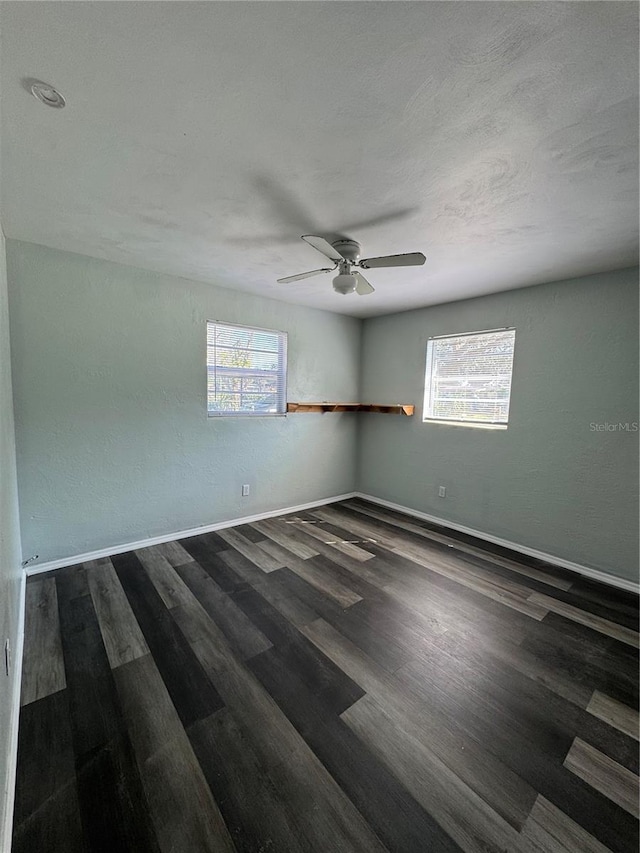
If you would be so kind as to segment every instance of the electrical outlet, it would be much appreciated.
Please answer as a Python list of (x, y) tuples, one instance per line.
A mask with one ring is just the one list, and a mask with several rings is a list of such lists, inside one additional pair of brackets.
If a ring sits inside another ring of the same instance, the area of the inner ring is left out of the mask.
[(438, 489), (438, 495), (441, 499), (446, 497), (446, 487), (441, 485)]
[(5, 675), (9, 676), (11, 669), (11, 650), (10, 641), (8, 637), (5, 641), (5, 650), (4, 648), (5, 656)]
[(248, 484), (243, 484), (242, 487), (242, 496), (245, 497), (250, 495), (250, 485)]

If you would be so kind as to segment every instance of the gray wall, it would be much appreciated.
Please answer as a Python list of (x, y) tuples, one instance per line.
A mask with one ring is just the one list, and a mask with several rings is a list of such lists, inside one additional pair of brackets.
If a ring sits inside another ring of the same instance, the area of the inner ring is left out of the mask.
[[(7, 241), (22, 540), (25, 558), (37, 553), (41, 562), (229, 519), (351, 492), (355, 484), (357, 416), (300, 414), (283, 417), (207, 419), (205, 349), (207, 318), (287, 331), (289, 335), (288, 400), (353, 399), (358, 395), (360, 321), (26, 243)], [(241, 498), (241, 484), (250, 483), (251, 497)]]
[[(591, 424), (638, 422), (638, 269), (629, 269), (489, 296), (365, 321), (362, 348), (362, 400), (376, 402), (416, 402), (416, 417), (361, 416), (357, 483), (360, 491), (628, 579), (638, 578), (638, 432), (592, 430)], [(517, 330), (509, 428), (505, 432), (421, 423), (426, 345), (428, 336), (493, 328), (514, 325)], [(446, 499), (437, 498), (439, 484), (447, 487)]]
[[(17, 685), (19, 674), (15, 665), (18, 641), (20, 568), (21, 559), (13, 413), (9, 341), (9, 326), (4, 238), (0, 232), (0, 651), (0, 848), (3, 843), (3, 831), (10, 816), (7, 812), (8, 776), (10, 765), (9, 747), (12, 697)], [(5, 676), (4, 657), (4, 641), (9, 638), (13, 652), (14, 665), (9, 678)]]
[[(356, 320), (29, 244), (7, 241), (20, 502), (24, 556), (39, 555), (39, 562), (349, 492), (357, 484), (361, 491), (625, 578), (637, 578), (637, 516), (638, 432), (592, 430), (591, 424), (638, 421), (638, 272), (627, 270), (520, 290), (364, 321)], [(293, 415), (286, 418), (206, 419), (205, 320), (216, 319), (289, 331), (289, 400), (336, 399), (417, 403), (414, 419), (379, 415)], [(509, 326), (517, 328), (510, 427), (504, 432), (421, 423), (426, 339), (431, 335)], [(244, 482), (251, 484), (250, 498), (239, 496)], [(436, 497), (439, 484), (447, 486), (446, 499)]]

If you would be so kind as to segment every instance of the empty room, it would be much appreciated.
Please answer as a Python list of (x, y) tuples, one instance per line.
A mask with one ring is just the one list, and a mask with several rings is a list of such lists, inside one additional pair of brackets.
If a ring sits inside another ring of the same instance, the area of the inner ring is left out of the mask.
[(638, 2), (472, 1), (57, 2), (0, 2), (0, 853), (637, 853), (639, 842), (639, 345)]

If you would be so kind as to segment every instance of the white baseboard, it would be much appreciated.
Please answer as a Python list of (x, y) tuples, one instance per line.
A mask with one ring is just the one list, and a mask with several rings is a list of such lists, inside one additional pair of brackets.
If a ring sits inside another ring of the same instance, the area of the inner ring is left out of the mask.
[(294, 512), (299, 512), (319, 506), (357, 497), (432, 523), (461, 532), (523, 554), (566, 569), (592, 579), (636, 594), (640, 594), (640, 584), (557, 556), (492, 535), (482, 531), (368, 494), (359, 492), (352, 492), (293, 506), (280, 508), (253, 515), (223, 521), (145, 539), (29, 566), (26, 571), (29, 576), (104, 557), (111, 556), (163, 543)]
[(9, 747), (7, 769), (7, 776), (5, 782), (6, 788), (2, 818), (3, 822), (0, 832), (0, 851), (7, 853), (11, 850), (17, 762), (18, 738), (21, 686), (21, 678), (24, 646), (26, 598), (26, 573), (22, 571), (20, 582), (18, 608), (19, 606), (16, 644), (13, 657), (13, 666), (14, 674), (9, 723)]
[(615, 587), (638, 594), (640, 593), (640, 584), (587, 566), (582, 565), (530, 547), (526, 546), (444, 519), (371, 495), (358, 492), (357, 497), (402, 513), (458, 531), (560, 567), (568, 569), (578, 574)]
[(355, 497), (357, 493), (351, 492), (344, 494), (326, 498), (294, 506), (285, 507), (257, 514), (214, 523), (158, 536), (151, 537), (135, 542), (126, 543), (39, 564), (33, 564), (27, 567), (27, 572), (29, 576), (97, 559), (103, 557), (107, 557), (160, 544), (235, 526), (295, 512), (300, 512), (305, 510)]

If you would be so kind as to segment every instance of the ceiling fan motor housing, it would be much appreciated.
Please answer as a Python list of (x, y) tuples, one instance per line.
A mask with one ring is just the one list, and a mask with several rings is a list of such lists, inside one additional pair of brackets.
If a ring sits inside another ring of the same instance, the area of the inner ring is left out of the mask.
[(360, 244), (353, 240), (341, 239), (343, 240), (338, 240), (332, 243), (333, 248), (338, 252), (346, 259), (352, 262), (357, 262), (360, 256), (360, 251), (361, 249)]

